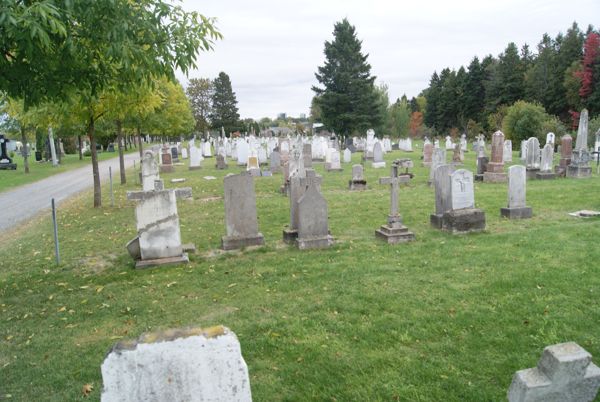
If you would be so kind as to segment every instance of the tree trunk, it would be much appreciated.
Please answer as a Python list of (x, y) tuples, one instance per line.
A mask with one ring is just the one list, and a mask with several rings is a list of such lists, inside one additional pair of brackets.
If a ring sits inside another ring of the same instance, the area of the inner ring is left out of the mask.
[(125, 166), (124, 159), (123, 145), (122, 124), (121, 120), (118, 119), (115, 121), (116, 125), (117, 137), (119, 157), (120, 171), (120, 180), (122, 185), (126, 184)]
[(123, 137), (124, 149), (126, 152), (128, 149), (128, 142), (129, 136), (127, 134)]
[(81, 135), (79, 135), (77, 136), (78, 140), (78, 144), (79, 160), (81, 160), (83, 159), (82, 142)]
[(24, 126), (21, 126), (21, 140), (23, 145), (22, 152), (24, 167), (24, 172), (26, 173), (30, 173), (29, 168), (29, 160), (28, 162), (29, 151), (28, 144), (27, 146), (26, 130)]
[(89, 122), (88, 130), (88, 134), (90, 141), (91, 154), (92, 162), (93, 180), (94, 184), (94, 208), (100, 208), (102, 203), (101, 194), (101, 188), (99, 171), (98, 164), (98, 160), (96, 146), (95, 131), (94, 118), (95, 117), (91, 116)]
[(141, 134), (141, 128), (138, 124), (137, 129), (137, 134), (139, 147), (139, 151), (140, 159), (143, 159), (143, 150)]

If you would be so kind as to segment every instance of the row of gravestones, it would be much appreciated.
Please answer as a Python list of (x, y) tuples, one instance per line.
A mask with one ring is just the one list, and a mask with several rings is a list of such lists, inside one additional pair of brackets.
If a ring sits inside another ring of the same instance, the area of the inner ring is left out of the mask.
[[(226, 327), (219, 326), (206, 329), (196, 328), (172, 330), (142, 335), (138, 340), (122, 341), (113, 346), (101, 366), (103, 386), (101, 402), (124, 402), (173, 401), (204, 402), (231, 401), (248, 402), (252, 400), (248, 367), (242, 356), (240, 343), (235, 334)], [(592, 362), (592, 356), (574, 341), (545, 347), (536, 367), (517, 371), (513, 376), (507, 395), (509, 402), (588, 402), (594, 400), (600, 387), (600, 368)]]

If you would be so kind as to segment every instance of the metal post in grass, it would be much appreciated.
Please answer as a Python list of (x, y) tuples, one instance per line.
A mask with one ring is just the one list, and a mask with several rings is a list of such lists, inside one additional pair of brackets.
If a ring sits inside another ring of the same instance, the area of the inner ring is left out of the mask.
[(114, 200), (113, 187), (112, 172), (112, 168), (113, 167), (109, 166), (109, 175), (110, 189), (111, 203), (111, 207), (114, 207)]
[(55, 200), (53, 197), (51, 200), (52, 213), (53, 225), (54, 234), (55, 252), (56, 264), (59, 265), (60, 263), (60, 253), (59, 248), (58, 231), (57, 226), (56, 209)]

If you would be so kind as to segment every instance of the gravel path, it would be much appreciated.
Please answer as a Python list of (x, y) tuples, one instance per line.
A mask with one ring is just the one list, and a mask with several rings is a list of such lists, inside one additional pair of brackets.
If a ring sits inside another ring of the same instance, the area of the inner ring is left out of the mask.
[[(66, 199), (85, 190), (93, 188), (92, 166), (90, 165), (51, 176), (47, 178), (0, 193), (0, 209), (1, 213), (0, 226), (0, 231), (5, 231), (43, 211), (50, 208), (52, 197), (58, 205)], [(112, 167), (113, 177), (113, 185), (120, 183), (119, 174), (119, 161), (118, 157), (98, 163), (101, 178), (103, 185), (103, 194), (108, 191), (109, 166)], [(126, 169), (133, 165), (134, 160), (140, 161), (138, 152), (124, 155)], [(103, 201), (107, 203), (107, 198), (103, 197)], [(92, 203), (92, 197), (89, 202)]]

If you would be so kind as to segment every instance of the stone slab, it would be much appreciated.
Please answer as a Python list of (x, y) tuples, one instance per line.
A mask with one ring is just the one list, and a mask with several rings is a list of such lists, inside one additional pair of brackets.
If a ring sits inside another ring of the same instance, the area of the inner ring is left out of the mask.
[(508, 208), (500, 208), (501, 216), (510, 219), (527, 219), (532, 217), (532, 207)]
[(189, 166), (188, 169), (192, 171), (194, 170), (198, 170), (203, 168), (200, 166)]
[(296, 245), (300, 250), (313, 249), (327, 248), (334, 244), (334, 240), (332, 236), (329, 235), (321, 237), (314, 237), (296, 238)]
[(410, 242), (415, 240), (415, 236), (414, 233), (409, 231), (407, 227), (403, 226), (399, 228), (393, 228), (386, 225), (382, 225), (379, 229), (375, 231), (376, 237), (385, 241), (389, 244), (394, 244)]
[(161, 165), (160, 168), (160, 173), (172, 173), (174, 170), (173, 165)]
[(152, 259), (142, 260), (136, 261), (135, 269), (142, 269), (159, 266), (172, 265), (185, 264), (189, 263), (189, 258), (187, 253), (184, 253), (180, 256), (171, 257), (156, 259)]
[(505, 173), (485, 172), (483, 175), (483, 181), (487, 183), (502, 183), (507, 181), (507, 174)]
[(541, 172), (539, 168), (526, 168), (526, 176), (527, 180), (535, 180), (536, 178), (537, 173)]
[(288, 244), (295, 244), (298, 234), (297, 230), (288, 229), (284, 229), (283, 232), (283, 241)]
[(540, 172), (536, 173), (536, 179), (539, 180), (549, 180), (556, 179), (556, 174), (552, 172)]
[(475, 208), (470, 208), (468, 209), (453, 210), (444, 213), (442, 219), (442, 230), (447, 231), (453, 234), (458, 234), (484, 231), (486, 227), (485, 214), (482, 210)]
[(591, 177), (591, 173), (592, 169), (591, 167), (581, 167), (570, 165), (567, 168), (566, 173), (566, 177), (575, 178), (587, 178)]
[(223, 236), (221, 240), (221, 248), (224, 250), (230, 250), (239, 249), (244, 247), (264, 245), (264, 236), (259, 232), (257, 236), (247, 237), (235, 237)]

